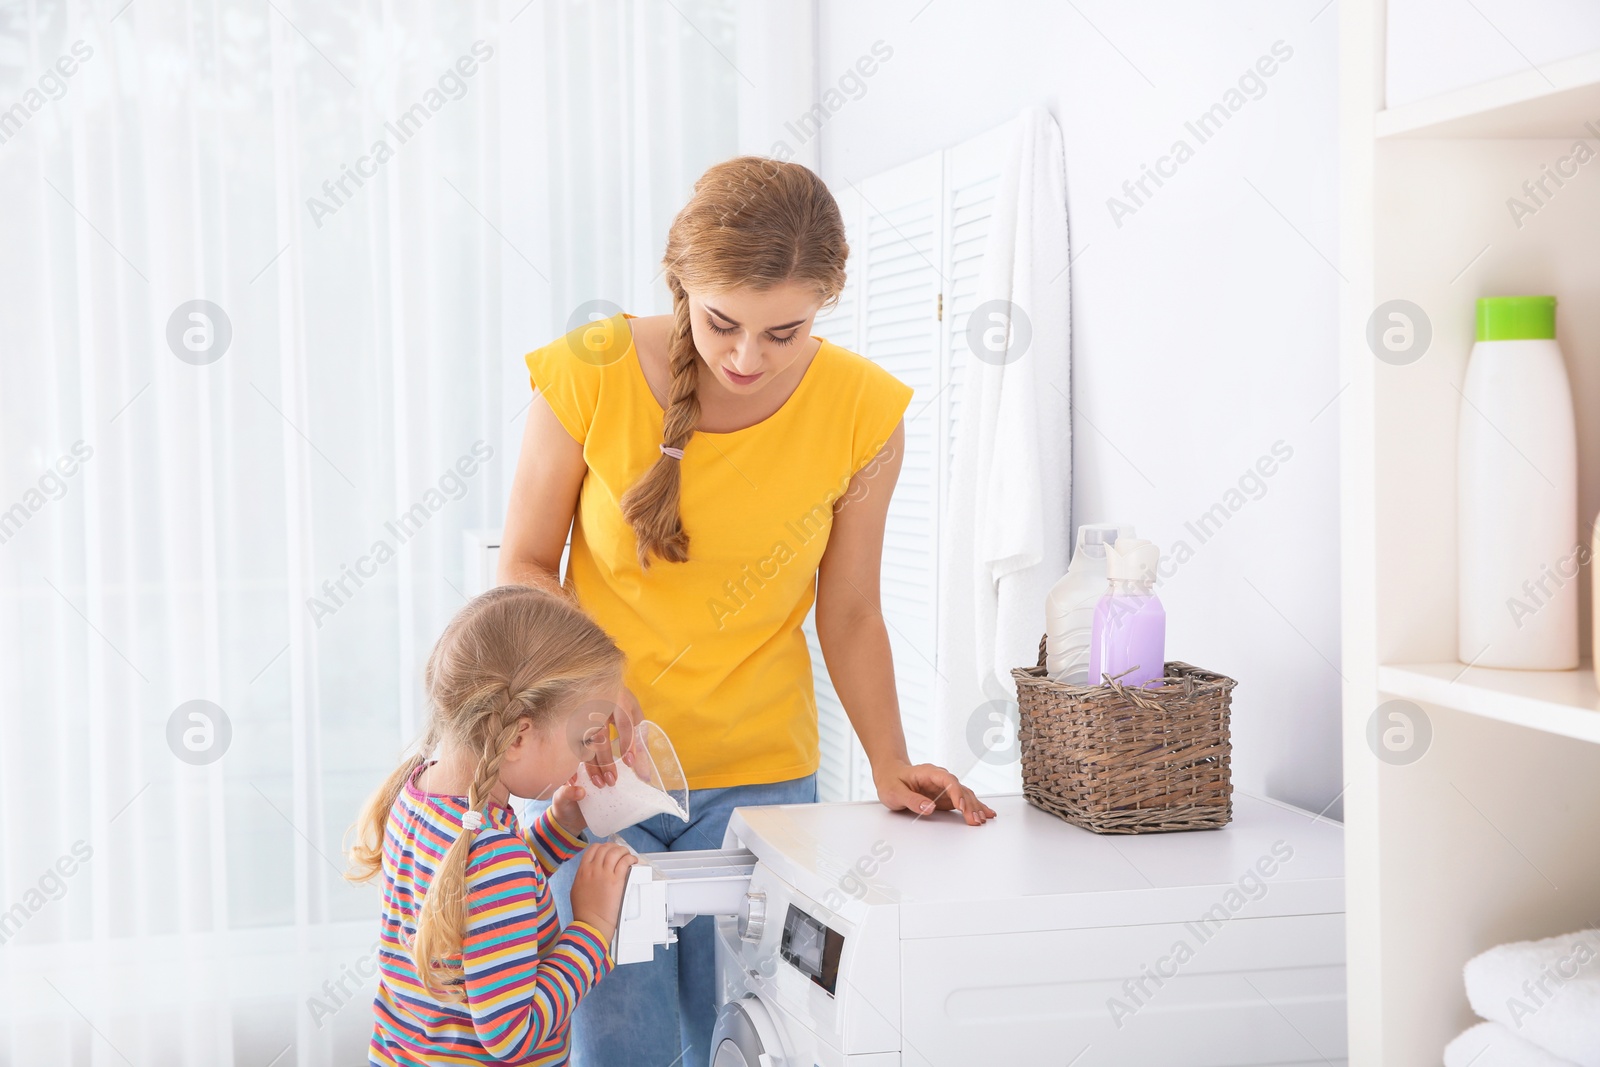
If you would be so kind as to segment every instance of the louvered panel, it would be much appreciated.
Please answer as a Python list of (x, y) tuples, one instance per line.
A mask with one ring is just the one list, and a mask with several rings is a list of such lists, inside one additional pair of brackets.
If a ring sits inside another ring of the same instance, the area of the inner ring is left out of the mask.
[[(907, 744), (913, 762), (931, 759), (938, 589), (937, 544), (945, 501), (966, 351), (965, 328), (977, 300), (977, 282), (1011, 123), (947, 151), (938, 152), (859, 183), (839, 196), (851, 245), (850, 282), (838, 306), (819, 319), (814, 331), (877, 362), (916, 391), (907, 410), (905, 453), (885, 529), (881, 593)], [(818, 788), (824, 799), (869, 799), (875, 796), (867, 762), (828, 677), (811, 619), (806, 626), (815, 666), (823, 765)]]
[[(948, 280), (945, 301), (944, 375), (946, 384), (941, 397), (946, 435), (943, 441), (939, 499), (941, 510), (949, 507), (949, 473), (954, 460), (954, 452), (964, 415), (965, 385), (972, 357), (966, 334), (973, 312), (979, 303), (978, 284), (992, 224), (1002, 170), (1017, 130), (1013, 121), (954, 147), (946, 159), (946, 211), (949, 222), (946, 250)], [(1001, 766), (979, 763), (962, 776), (965, 784), (980, 791), (1007, 791), (1021, 789), (1020, 764)]]
[(857, 326), (858, 304), (857, 294), (858, 289), (853, 276), (853, 268), (859, 257), (853, 254), (847, 264), (847, 282), (836, 304), (818, 315), (811, 331), (814, 336), (822, 337), (839, 346), (854, 351), (859, 351)]
[[(930, 757), (935, 646), (936, 553), (939, 454), (943, 435), (934, 400), (941, 384), (937, 311), (941, 282), (940, 260), (943, 246), (942, 154), (935, 154), (862, 183), (865, 240), (860, 319), (864, 353), (916, 390), (907, 412), (905, 457), (886, 523), (884, 563), (881, 581), (883, 611), (893, 652), (896, 683), (908, 747), (914, 763)], [(870, 781), (857, 783), (870, 796)]]
[[(812, 663), (817, 706), (820, 758), (818, 777), (819, 800), (838, 801), (856, 799), (857, 766), (865, 757), (831, 681), (815, 629), (815, 610), (814, 606), (804, 626)], [(853, 190), (842, 190), (836, 196), (846, 227), (846, 238), (852, 251), (847, 264), (847, 282), (836, 305), (816, 319), (811, 333), (852, 351), (861, 352), (859, 325), (859, 266), (862, 260), (859, 239), (860, 198)]]
[(844, 348), (856, 350), (856, 332), (855, 321), (857, 309), (852, 286), (847, 286), (838, 303), (824, 315), (819, 315), (814, 322), (812, 333)]
[(1017, 132), (1018, 120), (1014, 119), (950, 148), (945, 161), (945, 214), (948, 221), (945, 250), (947, 282), (944, 303), (945, 329), (943, 359), (944, 388), (941, 397), (946, 434), (941, 459), (940, 498), (942, 507), (948, 491), (948, 478), (962, 417), (963, 386), (970, 352), (966, 337), (970, 316), (977, 303), (977, 287), (1001, 173)]
[(992, 174), (964, 186), (953, 186), (950, 192), (950, 212), (954, 221), (951, 230), (949, 284), (945, 299), (945, 315), (949, 324), (949, 347), (945, 399), (947, 428), (945, 477), (954, 458), (954, 447), (961, 419), (962, 386), (969, 349), (966, 333), (970, 315), (977, 303), (978, 279), (999, 177)]

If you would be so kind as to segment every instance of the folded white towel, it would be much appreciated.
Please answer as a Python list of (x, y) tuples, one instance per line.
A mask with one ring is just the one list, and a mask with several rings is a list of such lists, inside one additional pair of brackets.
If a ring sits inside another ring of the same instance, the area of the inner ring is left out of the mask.
[(1600, 1067), (1600, 930), (1591, 929), (1539, 940), (1501, 944), (1467, 961), (1463, 972), (1469, 1003), (1479, 1016), (1501, 1024), (1512, 1034), (1582, 1067)]
[(1547, 1067), (1573, 1067), (1572, 1062), (1558, 1057), (1519, 1037), (1498, 1022), (1482, 1022), (1466, 1030), (1447, 1045), (1443, 1057), (1444, 1067)]

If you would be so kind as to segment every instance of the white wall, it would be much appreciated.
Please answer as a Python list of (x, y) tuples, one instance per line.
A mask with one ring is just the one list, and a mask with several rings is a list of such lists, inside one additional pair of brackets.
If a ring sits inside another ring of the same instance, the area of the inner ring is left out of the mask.
[[(1074, 522), (1125, 520), (1171, 553), (1182, 540), (1195, 551), (1160, 589), (1169, 616), (1168, 655), (1238, 678), (1233, 717), (1235, 785), (1319, 811), (1340, 795), (1339, 699), (1335, 310), (1338, 291), (1336, 232), (1336, 5), (1321, 2), (1121, 5), (1105, 0), (989, 0), (981, 5), (944, 0), (819, 0), (819, 87), (832, 86), (880, 38), (894, 50), (861, 92), (829, 117), (821, 132), (821, 173), (835, 188), (991, 127), (1032, 101), (1048, 105), (1065, 134), (1074, 262)], [(1280, 40), (1293, 54), (1202, 144), (1184, 125), (1219, 101)], [(1280, 440), (1293, 452), (1204, 544), (1185, 526), (1219, 501)], [(1183, 138), (1194, 154), (1117, 225), (1106, 202)]]
[(1591, 0), (1475, 0), (1469, 8), (1457, 0), (1388, 0), (1386, 6), (1385, 107), (1393, 108), (1462, 87), (1535, 68), (1600, 47), (1600, 7)]

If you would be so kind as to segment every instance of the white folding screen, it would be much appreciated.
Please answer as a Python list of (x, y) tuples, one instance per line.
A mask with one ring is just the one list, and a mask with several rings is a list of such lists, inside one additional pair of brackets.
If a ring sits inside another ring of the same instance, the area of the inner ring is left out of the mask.
[[(937, 545), (960, 406), (960, 380), (964, 362), (966, 317), (972, 310), (995, 189), (1015, 120), (971, 139), (854, 183), (834, 183), (850, 241), (849, 282), (838, 305), (813, 331), (880, 364), (916, 390), (905, 417), (905, 456), (887, 521), (882, 568), (882, 606), (894, 660), (896, 686), (911, 760), (917, 763), (931, 758), (938, 590)], [(818, 792), (825, 801), (874, 798), (870, 767), (830, 681), (815, 634), (814, 611), (805, 624), (814, 664), (822, 758)], [(1015, 769), (978, 767), (969, 778), (985, 788), (1014, 788)]]

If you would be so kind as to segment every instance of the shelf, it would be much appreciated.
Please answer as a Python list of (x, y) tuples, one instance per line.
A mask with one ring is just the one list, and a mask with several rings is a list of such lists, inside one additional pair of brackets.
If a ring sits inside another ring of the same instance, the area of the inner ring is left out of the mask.
[(1569, 671), (1524, 671), (1464, 667), (1460, 662), (1383, 665), (1378, 669), (1378, 688), (1383, 693), (1445, 707), (1562, 736), (1600, 743), (1600, 696), (1593, 669), (1585, 668)]
[(1584, 127), (1591, 120), (1600, 128), (1600, 51), (1594, 51), (1377, 113), (1374, 128), (1378, 138), (1590, 138), (1598, 136)]

